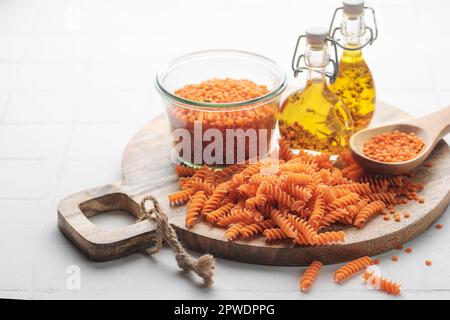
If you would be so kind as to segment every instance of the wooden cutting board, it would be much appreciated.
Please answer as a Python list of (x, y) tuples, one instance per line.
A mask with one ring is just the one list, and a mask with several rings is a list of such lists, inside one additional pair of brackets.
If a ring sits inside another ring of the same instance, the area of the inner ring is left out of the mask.
[[(421, 167), (416, 172), (417, 176), (427, 184), (422, 194), (426, 200), (423, 205), (411, 200), (407, 205), (398, 206), (399, 212), (408, 211), (412, 216), (408, 219), (403, 219), (399, 222), (383, 220), (381, 216), (376, 217), (362, 229), (349, 228), (346, 232), (346, 241), (341, 244), (325, 246), (307, 247), (296, 246), (289, 244), (267, 244), (262, 238), (247, 242), (240, 241), (230, 242), (223, 237), (224, 230), (202, 223), (189, 230), (184, 225), (185, 207), (169, 208), (167, 194), (178, 190), (177, 177), (174, 171), (174, 166), (169, 157), (170, 147), (168, 123), (163, 115), (146, 124), (132, 139), (124, 151), (122, 166), (122, 181), (87, 190), (68, 196), (58, 204), (58, 222), (60, 230), (82, 251), (92, 260), (101, 261), (119, 258), (149, 246), (153, 240), (155, 226), (147, 220), (139, 222), (121, 229), (107, 230), (96, 227), (88, 217), (104, 212), (115, 210), (125, 210), (137, 217), (140, 211), (140, 200), (147, 194), (152, 194), (158, 198), (169, 218), (170, 223), (175, 227), (184, 244), (191, 249), (203, 253), (207, 252), (219, 257), (253, 263), (277, 265), (305, 265), (314, 260), (319, 260), (326, 264), (338, 263), (366, 255), (372, 256), (391, 249), (416, 237), (432, 224), (445, 210), (450, 200), (450, 148), (443, 140), (438, 144), (429, 159), (434, 165), (430, 168)], [(374, 123), (389, 122), (403, 119), (409, 117), (398, 109), (383, 103), (378, 103)]]

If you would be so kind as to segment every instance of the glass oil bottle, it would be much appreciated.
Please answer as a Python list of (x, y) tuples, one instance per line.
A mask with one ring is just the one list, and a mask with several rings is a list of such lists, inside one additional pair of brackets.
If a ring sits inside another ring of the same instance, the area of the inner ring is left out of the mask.
[[(337, 48), (333, 41), (328, 38), (328, 29), (319, 27), (307, 28), (306, 34), (299, 37), (292, 62), (292, 66), (295, 76), (304, 71), (308, 74), (305, 88), (295, 92), (288, 97), (282, 104), (279, 116), (279, 127), (282, 138), (288, 141), (293, 151), (302, 150), (329, 153), (333, 155), (337, 154), (348, 145), (349, 138), (353, 131), (352, 119), (344, 104), (329, 88), (327, 78), (333, 81), (337, 74)], [(306, 40), (306, 51), (297, 57), (302, 38)], [(335, 59), (330, 59), (329, 46), (334, 50)], [(333, 67), (332, 73), (327, 71), (327, 67), (331, 63)]]
[[(343, 7), (337, 8), (333, 16), (329, 30), (331, 38), (335, 41), (337, 45), (343, 49), (343, 53), (339, 63), (337, 79), (329, 88), (344, 102), (351, 114), (353, 119), (355, 132), (367, 127), (372, 119), (375, 108), (376, 96), (374, 81), (371, 72), (364, 59), (362, 52), (362, 48), (374, 42), (378, 35), (377, 27), (375, 17), (375, 12), (372, 8), (364, 7), (364, 0), (343, 0)], [(365, 24), (365, 10), (370, 10), (372, 14), (374, 29)], [(333, 28), (338, 12), (342, 12), (342, 16), (340, 27)]]

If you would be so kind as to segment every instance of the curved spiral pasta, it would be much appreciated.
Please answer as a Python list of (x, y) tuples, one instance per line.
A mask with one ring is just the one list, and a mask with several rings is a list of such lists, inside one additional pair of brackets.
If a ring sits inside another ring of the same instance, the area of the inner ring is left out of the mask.
[(359, 181), (365, 183), (369, 183), (370, 188), (371, 192), (378, 193), (385, 192), (388, 190), (390, 183), (386, 178), (377, 176), (364, 176), (359, 179)]
[(255, 185), (249, 184), (242, 184), (236, 189), (240, 195), (244, 198), (247, 198), (254, 197), (256, 194), (257, 187)]
[(368, 283), (369, 283), (375, 288), (386, 293), (394, 295), (399, 295), (401, 292), (401, 288), (400, 284), (399, 284), (379, 275), (375, 275), (373, 271), (368, 271), (368, 270), (364, 273), (363, 277), (367, 284)]
[(224, 205), (213, 211), (206, 214), (206, 219), (209, 223), (214, 224), (216, 223), (218, 219), (228, 214), (235, 205), (233, 204), (235, 203), (228, 203)]
[(227, 239), (231, 241), (235, 240), (239, 235), (240, 230), (247, 224), (243, 222), (240, 222), (233, 225), (226, 230), (224, 234)]
[(334, 186), (335, 190), (347, 190), (356, 193), (360, 195), (367, 194), (371, 192), (370, 185), (369, 183), (349, 183), (351, 184), (346, 184)]
[(257, 186), (259, 186), (262, 182), (266, 181), (274, 185), (280, 182), (280, 178), (278, 176), (274, 175), (264, 175), (260, 173), (258, 173), (253, 175), (248, 179), (248, 183)]
[(346, 177), (351, 180), (356, 181), (361, 177), (364, 175), (364, 171), (360, 168), (356, 169), (347, 173)]
[(215, 190), (215, 186), (213, 184), (198, 180), (195, 179), (194, 181), (190, 182), (189, 182), (192, 187), (193, 188), (197, 191), (204, 191), (207, 195), (211, 195), (214, 191)]
[(197, 179), (201, 181), (203, 181), (206, 176), (210, 171), (210, 169), (206, 166), (202, 166), (201, 168), (197, 169), (193, 175), (190, 177), (193, 179)]
[(383, 212), (385, 208), (385, 205), (383, 201), (378, 200), (373, 202), (372, 202), (360, 210), (359, 212), (354, 219), (354, 225), (359, 228), (362, 228), (370, 218), (379, 213)]
[(322, 196), (318, 196), (315, 200), (314, 202), (313, 209), (310, 216), (308, 221), (313, 228), (316, 229), (320, 226), (321, 222), (325, 215), (325, 208), (326, 210), (325, 202)]
[(372, 201), (376, 201), (378, 200), (382, 201), (386, 204), (395, 204), (396, 202), (395, 198), (393, 193), (389, 192), (385, 192), (381, 193), (371, 193), (366, 195), (368, 199)]
[(198, 183), (202, 183), (203, 180), (197, 177), (196, 178), (192, 177), (183, 177), (185, 178), (180, 178), (179, 185), (180, 183), (181, 190), (191, 189), (194, 188), (195, 190), (194, 184)]
[(303, 163), (299, 163), (287, 162), (287, 163), (280, 165), (279, 171), (282, 172), (302, 173), (311, 174), (315, 173), (315, 169), (311, 166)]
[(300, 238), (305, 241), (309, 244), (316, 244), (318, 240), (318, 236), (315, 230), (312, 226), (308, 224), (308, 222), (300, 218), (300, 217), (289, 214), (288, 213), (287, 217), (289, 221), (294, 228), (297, 232), (297, 236), (298, 238), (300, 233)]
[(295, 158), (295, 156), (292, 152), (290, 147), (290, 143), (286, 140), (282, 139), (280, 139), (279, 144), (279, 158), (283, 160), (288, 161), (294, 158)]
[(257, 164), (253, 164), (249, 165), (243, 170), (239, 173), (235, 174), (232, 178), (232, 181), (237, 184), (240, 184), (244, 182), (244, 181), (260, 171), (261, 167), (261, 164), (259, 163), (255, 163)]
[(288, 239), (289, 238), (284, 231), (283, 232), (281, 228), (271, 228), (263, 231), (263, 235), (268, 242), (273, 241)]
[(206, 183), (214, 186), (215, 184), (215, 172), (213, 170), (209, 170), (209, 171), (206, 175), (204, 179), (205, 184)]
[(353, 163), (348, 166), (347, 166), (341, 170), (343, 176), (348, 177), (348, 174), (353, 171), (361, 169), (360, 168), (360, 167), (357, 163)]
[(320, 229), (327, 227), (344, 218), (348, 213), (346, 209), (339, 208), (337, 209), (332, 211), (328, 213), (324, 216), (320, 222), (320, 226), (317, 228)]
[(351, 192), (351, 191), (344, 189), (334, 189), (334, 194), (335, 194), (337, 199), (341, 198), (350, 194), (354, 192)]
[(274, 209), (271, 213), (271, 220), (275, 222), (288, 237), (292, 238), (296, 238), (297, 236), (297, 232), (292, 224), (288, 219), (281, 211)]
[(202, 214), (205, 215), (217, 209), (220, 205), (222, 201), (227, 194), (228, 193), (228, 189), (224, 186), (218, 186), (206, 202), (202, 211)]
[(279, 207), (280, 206), (286, 208), (293, 208), (294, 202), (295, 202), (293, 198), (286, 192), (276, 186), (274, 186), (267, 182), (263, 182), (260, 186), (257, 191), (257, 194), (264, 194), (268, 196), (277, 202)]
[(256, 209), (264, 206), (268, 203), (268, 199), (266, 195), (263, 194), (259, 194), (255, 196), (247, 199), (246, 201), (245, 199), (245, 208), (250, 209)]
[(176, 175), (177, 173), (178, 177), (189, 177), (195, 174), (196, 169), (186, 166), (177, 164), (175, 167)]
[(266, 229), (272, 228), (276, 225), (275, 224), (272, 220), (264, 220), (259, 222), (247, 225), (241, 229), (240, 230), (239, 232), (243, 239), (248, 239), (258, 234), (262, 234)]
[(307, 268), (301, 277), (299, 282), (300, 290), (305, 293), (309, 291), (312, 287), (313, 284), (321, 270), (322, 266), (322, 263), (318, 261), (313, 261)]
[(290, 172), (285, 174), (281, 177), (284, 182), (289, 185), (293, 185), (304, 186), (311, 184), (313, 181), (313, 177), (314, 176), (303, 173), (292, 173)]
[(182, 189), (186, 189), (185, 185), (189, 182), (190, 178), (188, 177), (179, 177), (178, 182), (179, 188)]
[(185, 225), (189, 228), (193, 228), (196, 223), (200, 214), (201, 211), (207, 199), (207, 198), (204, 191), (198, 191), (192, 196), (191, 200), (188, 205), (188, 209), (187, 213), (185, 217)]
[(331, 231), (329, 232), (325, 232), (319, 233), (316, 239), (316, 244), (321, 245), (332, 244), (342, 242), (345, 240), (345, 232), (341, 231)]
[(346, 195), (345, 195), (342, 197), (338, 198), (328, 205), (328, 209), (329, 207), (332, 211), (333, 210), (340, 208), (344, 208), (355, 203), (359, 201), (360, 199), (359, 195), (356, 193), (350, 193)]
[(328, 187), (323, 191), (322, 196), (323, 200), (327, 203), (331, 203), (336, 200), (337, 196), (336, 197), (336, 193), (332, 188)]
[(243, 165), (239, 164), (235, 164), (224, 168), (220, 170), (215, 172), (215, 174), (216, 182), (220, 183), (223, 182), (228, 181), (232, 176), (245, 168)]
[(368, 256), (364, 256), (364, 257), (359, 258), (350, 262), (349, 262), (337, 270), (334, 274), (334, 281), (338, 283), (341, 283), (346, 280), (353, 275), (371, 265), (374, 264), (373, 260), (369, 257)]
[(178, 191), (174, 193), (168, 195), (168, 198), (170, 206), (179, 206), (183, 205), (187, 203), (191, 195), (195, 194), (195, 189), (191, 188), (187, 189)]
[(240, 208), (230, 212), (227, 216), (223, 216), (217, 219), (216, 223), (218, 226), (225, 227), (235, 223), (243, 222), (247, 224), (255, 222), (255, 213), (246, 209), (240, 209)]
[(340, 222), (346, 224), (353, 225), (355, 216), (359, 213), (359, 211), (367, 205), (369, 201), (366, 199), (362, 199), (357, 203), (353, 205), (351, 205), (346, 208), (348, 214), (341, 219), (340, 218)]
[(295, 199), (293, 200), (302, 200), (300, 201), (308, 202), (312, 197), (312, 192), (310, 188), (302, 187), (290, 184), (284, 186), (284, 191), (285, 191)]

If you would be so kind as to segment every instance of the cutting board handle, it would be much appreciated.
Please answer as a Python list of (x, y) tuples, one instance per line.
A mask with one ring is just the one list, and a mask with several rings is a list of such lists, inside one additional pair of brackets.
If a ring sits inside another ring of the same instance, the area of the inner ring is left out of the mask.
[(98, 227), (88, 219), (89, 217), (109, 211), (119, 210), (123, 210), (128, 212), (137, 218), (142, 214), (140, 205), (130, 196), (123, 189), (120, 183), (116, 183), (94, 188), (70, 195), (59, 202), (57, 207), (58, 213), (58, 224), (61, 231), (66, 236), (83, 252), (91, 259), (95, 261), (104, 261), (116, 259), (151, 246), (155, 239), (155, 235), (156, 225), (148, 220), (143, 220), (122, 228), (110, 230), (106, 230)]

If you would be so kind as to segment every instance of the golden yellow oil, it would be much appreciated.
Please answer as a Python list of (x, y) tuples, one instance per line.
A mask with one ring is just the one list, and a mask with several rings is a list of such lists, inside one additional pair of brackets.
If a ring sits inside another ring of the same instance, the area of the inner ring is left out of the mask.
[(353, 131), (352, 123), (349, 114), (344, 105), (329, 89), (325, 81), (315, 80), (308, 80), (307, 84), (304, 90), (298, 91), (292, 94), (283, 102), (279, 115), (279, 126), (281, 136), (290, 143), (292, 149), (303, 149), (334, 154), (337, 154), (348, 145), (348, 141)]
[(355, 132), (367, 127), (372, 119), (375, 108), (376, 93), (373, 78), (369, 68), (364, 60), (361, 50), (344, 50), (339, 65), (339, 72), (336, 81), (330, 86), (330, 90), (334, 92), (344, 103), (352, 115)]

